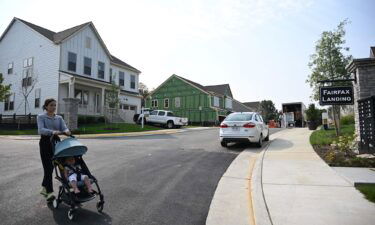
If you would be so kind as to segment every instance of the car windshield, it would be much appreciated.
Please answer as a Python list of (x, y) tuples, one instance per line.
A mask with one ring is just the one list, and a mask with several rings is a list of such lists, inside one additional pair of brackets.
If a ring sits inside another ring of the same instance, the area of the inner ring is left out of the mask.
[(232, 114), (228, 115), (225, 119), (225, 121), (250, 121), (252, 118), (253, 114)]

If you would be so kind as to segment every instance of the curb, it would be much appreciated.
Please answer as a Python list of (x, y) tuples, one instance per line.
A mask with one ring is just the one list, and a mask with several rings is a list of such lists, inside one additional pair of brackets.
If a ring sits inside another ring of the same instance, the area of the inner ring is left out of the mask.
[[(134, 137), (141, 136), (158, 135), (169, 134), (173, 134), (191, 131), (195, 131), (213, 129), (215, 128), (207, 127), (198, 127), (196, 128), (191, 128), (173, 129), (169, 129), (150, 131), (133, 132), (115, 133), (92, 134), (88, 134), (74, 135), (74, 136), (80, 139), (89, 139), (97, 138), (124, 137)], [(41, 136), (37, 135), (0, 135), (0, 139), (22, 140), (39, 140)]]

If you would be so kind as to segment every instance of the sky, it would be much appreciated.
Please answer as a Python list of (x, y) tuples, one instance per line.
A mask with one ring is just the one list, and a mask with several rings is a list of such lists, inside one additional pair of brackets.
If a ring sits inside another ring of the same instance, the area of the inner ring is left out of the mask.
[(309, 59), (322, 32), (335, 29), (339, 22), (347, 18), (350, 22), (346, 28), (346, 46), (350, 48), (349, 54), (356, 58), (364, 58), (369, 56), (370, 46), (375, 46), (375, 27), (374, 23), (375, 1), (371, 0), (191, 0), (123, 0), (119, 1), (73, 0), (56, 1), (52, 0), (0, 0), (0, 32), (2, 33), (15, 16), (56, 32), (88, 21), (92, 21), (110, 52), (141, 71), (140, 81), (146, 84), (150, 89), (155, 88), (174, 73), (203, 85), (211, 85), (229, 83), (235, 99), (244, 102), (271, 99), (279, 110), (284, 102), (303, 102), (307, 105), (312, 102), (310, 98), (311, 90), (306, 80), (311, 71), (308, 66)]

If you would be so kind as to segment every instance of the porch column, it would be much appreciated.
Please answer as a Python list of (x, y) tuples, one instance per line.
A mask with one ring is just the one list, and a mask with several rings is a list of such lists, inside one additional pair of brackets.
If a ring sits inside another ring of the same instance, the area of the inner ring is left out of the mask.
[(101, 92), (101, 112), (104, 116), (105, 99), (105, 88), (102, 87), (101, 90), (102, 94)]
[(75, 82), (74, 78), (72, 78), (68, 85), (68, 89), (69, 93), (68, 94), (68, 98), (74, 98), (75, 96), (74, 97), (75, 86)]

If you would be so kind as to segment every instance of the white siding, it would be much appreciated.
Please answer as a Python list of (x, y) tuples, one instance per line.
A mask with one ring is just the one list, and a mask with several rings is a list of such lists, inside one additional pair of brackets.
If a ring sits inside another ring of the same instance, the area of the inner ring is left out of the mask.
[[(112, 75), (114, 75), (116, 84), (119, 84), (119, 71), (120, 71), (124, 72), (125, 76), (125, 82), (124, 87), (121, 87), (122, 90), (124, 90), (138, 93), (139, 81), (139, 74), (130, 70), (120, 67), (113, 65), (111, 65), (112, 71)], [(134, 75), (135, 77), (135, 87), (133, 90), (131, 87), (131, 75)]]
[(141, 98), (127, 95), (123, 93), (121, 93), (119, 97), (120, 103), (123, 104), (134, 106), (137, 106), (137, 113), (140, 113), (141, 105)]
[[(104, 49), (100, 43), (90, 25), (86, 27), (86, 28), (70, 37), (61, 44), (61, 53), (60, 70), (64, 71), (72, 73), (72, 72), (68, 70), (68, 52), (71, 52), (77, 54), (76, 74), (89, 77), (100, 80), (104, 80), (103, 79), (98, 78), (98, 61), (104, 62), (105, 66), (105, 70), (104, 81), (109, 81), (109, 70), (110, 62), (109, 58)], [(83, 73), (84, 63), (84, 57), (91, 58), (92, 62), (91, 72), (91, 76), (86, 75)], [(88, 36), (91, 40), (91, 48), (86, 48), (85, 41)]]
[[(20, 114), (24, 114), (24, 105), (22, 104), (21, 84), (23, 69), (23, 60), (26, 58), (33, 57), (33, 66), (34, 75), (38, 77), (38, 81), (34, 89), (29, 96), (28, 100), (31, 111), (28, 110), (27, 113), (37, 114), (42, 112), (42, 106), (46, 98), (58, 98), (58, 79), (59, 57), (59, 46), (55, 45), (48, 39), (21, 22), (16, 20), (0, 43), (0, 72), (4, 75), (4, 84), (12, 84), (11, 91), (16, 93), (15, 103), (13, 111), (4, 111), (4, 104), (0, 101), (0, 114), (8, 115), (13, 113)], [(34, 105), (35, 95), (35, 89), (41, 88), (41, 95), (40, 108), (35, 109)], [(8, 75), (7, 72), (8, 63), (14, 62), (13, 74)]]

